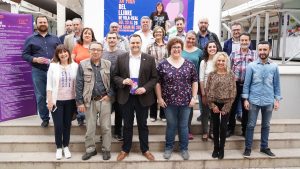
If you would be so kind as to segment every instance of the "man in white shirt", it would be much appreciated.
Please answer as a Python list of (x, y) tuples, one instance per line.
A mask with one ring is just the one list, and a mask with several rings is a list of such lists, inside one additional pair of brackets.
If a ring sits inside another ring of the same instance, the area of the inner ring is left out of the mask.
[(149, 17), (147, 16), (143, 16), (141, 19), (141, 29), (135, 32), (134, 34), (138, 34), (141, 37), (142, 41), (141, 51), (145, 53), (146, 53), (147, 46), (155, 41), (154, 36), (153, 38), (153, 34), (150, 28), (151, 28), (151, 21)]

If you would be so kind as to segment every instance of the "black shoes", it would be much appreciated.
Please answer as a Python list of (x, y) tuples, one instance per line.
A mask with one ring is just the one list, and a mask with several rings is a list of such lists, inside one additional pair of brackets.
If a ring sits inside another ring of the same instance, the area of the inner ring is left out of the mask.
[(232, 130), (228, 130), (226, 133), (226, 136), (227, 138), (233, 135), (234, 132)]
[(218, 150), (214, 150), (212, 154), (213, 159), (214, 158), (216, 158), (220, 155), (219, 154)]
[(123, 141), (125, 139), (120, 135), (116, 134), (115, 136), (114, 134), (114, 138), (118, 141)]
[(45, 128), (48, 127), (49, 123), (49, 121), (47, 119), (45, 122), (44, 120), (41, 124), (41, 127)]
[(245, 158), (250, 157), (251, 153), (251, 149), (248, 149), (246, 148), (243, 154), (243, 155)]
[(221, 149), (219, 152), (218, 160), (219, 159), (223, 159), (224, 157), (224, 149)]
[(96, 149), (95, 151), (91, 152), (92, 153), (87, 153), (87, 152), (82, 156), (82, 160), (87, 160), (91, 158), (91, 157), (96, 155), (97, 153)]
[(201, 115), (197, 117), (197, 121), (201, 122), (202, 116)]
[(111, 157), (110, 151), (103, 151), (103, 160), (109, 160)]
[(275, 157), (275, 154), (271, 152), (270, 148), (266, 148), (264, 149), (260, 149), (260, 152), (267, 155), (271, 157)]
[(84, 121), (82, 120), (78, 120), (78, 126), (83, 126), (84, 125)]

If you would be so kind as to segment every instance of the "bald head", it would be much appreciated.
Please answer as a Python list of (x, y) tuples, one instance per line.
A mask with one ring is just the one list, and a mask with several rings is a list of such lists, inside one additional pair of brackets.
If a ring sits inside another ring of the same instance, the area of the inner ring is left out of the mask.
[(73, 27), (75, 34), (80, 34), (82, 29), (82, 20), (79, 18), (74, 18), (72, 21)]
[(202, 34), (203, 33), (207, 32), (209, 24), (209, 22), (208, 18), (204, 17), (203, 17), (199, 19), (198, 24), (199, 30)]
[(73, 31), (73, 25), (71, 20), (67, 20), (65, 23), (65, 29), (68, 35), (69, 34)]

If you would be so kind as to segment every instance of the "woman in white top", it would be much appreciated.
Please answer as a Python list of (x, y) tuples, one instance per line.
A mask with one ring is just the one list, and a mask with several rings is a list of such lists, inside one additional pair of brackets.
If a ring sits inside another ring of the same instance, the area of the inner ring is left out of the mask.
[[(209, 40), (204, 49), (204, 52), (203, 59), (200, 64), (199, 76), (200, 82), (200, 87), (202, 99), (201, 98), (202, 103), (203, 113), (201, 113), (201, 121), (203, 133), (202, 138), (203, 141), (207, 141), (208, 139), (208, 120), (211, 113), (211, 111), (208, 106), (207, 104), (207, 100), (205, 90), (208, 74), (213, 71), (213, 58), (218, 51), (216, 42), (211, 40)], [(209, 137), (212, 138), (213, 138), (212, 133), (212, 125), (210, 121)]]
[(75, 80), (77, 72), (78, 67), (77, 63), (73, 62), (70, 53), (67, 48), (63, 45), (59, 45), (56, 49), (55, 54), (49, 68), (47, 75), (47, 106), (52, 115), (53, 120), (54, 124), (55, 134), (55, 142), (57, 147), (56, 156), (57, 159), (61, 159), (64, 151), (65, 158), (70, 158), (71, 154), (68, 147), (70, 138), (70, 134), (72, 117), (73, 113), (76, 112), (75, 91)]

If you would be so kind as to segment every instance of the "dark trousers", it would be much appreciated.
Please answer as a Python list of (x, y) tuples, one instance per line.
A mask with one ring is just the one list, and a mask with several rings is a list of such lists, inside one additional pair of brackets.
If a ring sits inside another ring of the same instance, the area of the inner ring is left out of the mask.
[(114, 125), (115, 123), (114, 130), (114, 134), (116, 135), (120, 135), (121, 137), (122, 133), (121, 131), (122, 129), (122, 114), (121, 112), (119, 103), (117, 101), (113, 103), (112, 106), (112, 110), (114, 110), (115, 114), (115, 120)]
[(193, 107), (191, 107), (189, 118), (188, 125), (188, 132), (191, 133), (191, 123), (193, 115)]
[(76, 104), (75, 100), (66, 100), (64, 101), (57, 101), (56, 103), (57, 109), (53, 112), (52, 113), (51, 111), (54, 124), (55, 136), (55, 141), (57, 148), (67, 147), (69, 144), (70, 138), (70, 134), (72, 118), (73, 113), (75, 113), (76, 109)]
[(123, 140), (122, 150), (127, 153), (129, 153), (132, 146), (133, 127), (134, 117), (134, 112), (136, 112), (137, 123), (139, 136), (140, 146), (142, 153), (144, 153), (149, 150), (148, 142), (148, 138), (149, 132), (147, 124), (148, 111), (148, 107), (142, 106), (138, 99), (138, 96), (130, 95), (127, 102), (124, 104), (120, 104), (120, 107), (122, 112), (122, 116), (124, 121), (123, 134), (124, 142)]
[(242, 130), (243, 134), (245, 133), (246, 129), (246, 127), (248, 119), (248, 111), (244, 108), (243, 99), (240, 100), (238, 96), (240, 96), (242, 94), (243, 88), (243, 83), (239, 82), (236, 82), (237, 95), (236, 96), (230, 112), (229, 122), (228, 125), (228, 130), (230, 130), (233, 134), (235, 129), (236, 123), (236, 118), (235, 120), (236, 111), (238, 104), (239, 101), (243, 102), (242, 103)]
[[(153, 103), (150, 107), (150, 118), (158, 119), (157, 118), (157, 114), (158, 108), (157, 110), (158, 105), (157, 101), (156, 101), (154, 103), (154, 105)], [(165, 117), (166, 119), (164, 110), (161, 106), (160, 108), (160, 112), (159, 116), (162, 120), (164, 118), (165, 120)], [(158, 99), (155, 97), (155, 101), (156, 100)]]
[[(219, 113), (213, 113), (212, 111), (211, 118), (212, 116), (213, 126), (214, 146), (214, 150), (223, 150), (224, 148), (226, 139), (227, 125), (229, 117), (229, 113), (225, 114), (226, 115), (222, 115)], [(224, 105), (223, 103), (214, 103), (218, 106), (219, 110), (221, 110)]]

